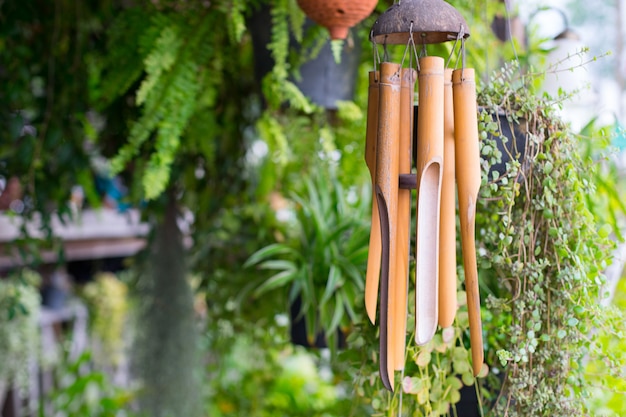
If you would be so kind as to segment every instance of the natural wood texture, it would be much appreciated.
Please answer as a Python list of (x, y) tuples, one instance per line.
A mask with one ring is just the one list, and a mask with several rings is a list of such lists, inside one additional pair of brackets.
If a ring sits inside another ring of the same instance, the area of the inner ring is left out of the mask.
[[(396, 371), (404, 368), (405, 354), (407, 317), (409, 265), (411, 210), (411, 190), (401, 188), (398, 192), (397, 231), (396, 270), (397, 274), (393, 291), (393, 302), (394, 316), (392, 320), (394, 327), (394, 337), (395, 350), (394, 354)], [(402, 74), (400, 105), (399, 157), (398, 163), (400, 175), (411, 173), (413, 128), (413, 99), (417, 72), (413, 69), (404, 68)]]
[(372, 324), (376, 323), (376, 310), (377, 304), (380, 273), (381, 253), (381, 238), (379, 213), (375, 195), (376, 173), (376, 162), (378, 127), (379, 95), (379, 74), (376, 70), (369, 73), (369, 82), (365, 157), (366, 163), (371, 175), (372, 183), (372, 210), (370, 235), (365, 287), (365, 306), (367, 314)]
[(431, 340), (436, 330), (438, 311), (439, 231), (441, 184), (443, 159), (444, 69), (444, 60), (440, 57), (431, 56), (420, 58), (419, 89), (417, 183), (418, 189), (416, 255), (416, 288), (415, 292), (416, 304), (415, 335), (416, 343), (422, 345)]
[(444, 158), (441, 197), (440, 241), (439, 246), (439, 312), (438, 321), (440, 326), (444, 328), (453, 325), (457, 307), (456, 296), (456, 284), (457, 280), (456, 271), (456, 221), (455, 176), (454, 108), (453, 103), (452, 80), (452, 69), (446, 69), (444, 75)]
[(475, 222), (476, 206), (481, 180), (477, 111), (475, 76), (473, 69), (464, 68), (453, 71), (453, 88), (456, 164), (456, 173), (458, 192), (461, 239), (465, 276), (465, 288), (467, 296), (473, 369), (474, 375), (478, 375), (484, 360), (477, 265), (476, 260), (475, 233)]
[(399, 149), (400, 102), (401, 84), (401, 68), (399, 64), (383, 62), (380, 67), (380, 97), (379, 104), (377, 153), (375, 186), (381, 226), (382, 254), (380, 286), (380, 297), (381, 301), (379, 325), (380, 329), (380, 373), (383, 384), (386, 388), (393, 391), (394, 371), (394, 357), (395, 347), (393, 341), (393, 316), (389, 302), (390, 294), (395, 285), (396, 273), (396, 267), (395, 258), (397, 242), (397, 230), (396, 217), (398, 206), (398, 188), (399, 169), (398, 165)]

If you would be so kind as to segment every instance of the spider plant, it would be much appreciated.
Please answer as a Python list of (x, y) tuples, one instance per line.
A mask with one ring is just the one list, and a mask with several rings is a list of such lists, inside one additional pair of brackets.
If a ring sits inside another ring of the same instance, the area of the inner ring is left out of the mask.
[(292, 233), (282, 242), (274, 243), (260, 249), (247, 260), (245, 267), (253, 266), (270, 273), (255, 290), (255, 296), (278, 290), (288, 291), (289, 302), (293, 303), (299, 299), (301, 306), (297, 319), (303, 318), (306, 324), (308, 341), (311, 346), (317, 335), (324, 334), (329, 348), (337, 348), (337, 330), (349, 328), (358, 318), (362, 305), (362, 298), (367, 257), (369, 232), (367, 222), (369, 189), (344, 189), (332, 172), (325, 171), (305, 179), (303, 190), (290, 196), (295, 216), (287, 228)]

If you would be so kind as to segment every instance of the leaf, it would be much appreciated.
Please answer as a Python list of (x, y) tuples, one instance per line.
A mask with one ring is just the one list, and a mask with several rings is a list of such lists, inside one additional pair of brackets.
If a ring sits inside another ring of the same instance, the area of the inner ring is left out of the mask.
[(268, 260), (263, 262), (259, 264), (259, 269), (270, 270), (279, 270), (283, 271), (290, 270), (296, 270), (297, 268), (295, 263), (289, 260), (283, 260), (277, 259), (279, 260)]
[(336, 289), (341, 285), (342, 277), (339, 269), (334, 265), (330, 265), (329, 272), (325, 288), (323, 295), (320, 301), (321, 304), (325, 304), (333, 295)]
[(258, 296), (271, 290), (281, 287), (294, 280), (296, 274), (296, 270), (286, 270), (274, 275), (265, 281), (255, 290), (254, 295)]
[(340, 64), (341, 62), (342, 54), (344, 43), (344, 41), (340, 39), (336, 40), (331, 40), (331, 48), (333, 57), (336, 64)]
[(343, 305), (340, 298), (339, 294), (335, 294), (335, 306), (333, 315), (330, 323), (327, 329), (326, 328), (327, 332), (335, 332), (338, 327), (344, 315)]
[(416, 360), (416, 364), (421, 367), (427, 367), (431, 360), (431, 352), (427, 350), (422, 350), (418, 355), (417, 359)]
[(278, 255), (282, 255), (287, 254), (292, 252), (294, 250), (284, 245), (285, 244), (275, 243), (267, 246), (259, 250), (250, 256), (244, 264), (243, 267), (246, 268), (255, 265), (264, 260)]
[(357, 319), (357, 315), (352, 305), (352, 301), (348, 296), (348, 295), (345, 290), (337, 292), (340, 296), (342, 300), (344, 308), (351, 320), (354, 321)]
[(454, 376), (450, 376), (446, 378), (445, 383), (446, 385), (450, 387), (454, 390), (460, 390), (463, 386), (463, 384), (460, 379)]

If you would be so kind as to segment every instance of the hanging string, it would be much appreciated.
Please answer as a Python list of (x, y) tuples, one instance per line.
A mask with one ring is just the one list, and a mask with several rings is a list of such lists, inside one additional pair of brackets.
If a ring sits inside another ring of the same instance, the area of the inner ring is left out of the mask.
[[(457, 69), (458, 67), (459, 59), (461, 59), (461, 67), (462, 71), (465, 67), (466, 63), (465, 39), (464, 37), (460, 37), (461, 43), (461, 47), (457, 55), (457, 59), (456, 59), (454, 68)], [(463, 79), (463, 70), (461, 73), (461, 79)], [(462, 26), (460, 30), (463, 30)]]
[(452, 57), (453, 56), (457, 46), (458, 42), (463, 39), (465, 34), (463, 25), (461, 25), (453, 46), (447, 59), (445, 67), (449, 69), (449, 64)]
[(462, 39), (461, 42), (461, 54), (462, 58), (461, 75), (461, 81), (464, 81), (464, 74), (463, 72), (466, 66), (466, 54), (465, 43), (465, 39)]
[(388, 35), (385, 35), (385, 39), (383, 43), (383, 58), (384, 62), (389, 62), (389, 54), (387, 46), (387, 39)]
[(372, 42), (373, 46), (373, 68), (375, 75), (375, 81), (378, 81), (376, 74), (376, 72), (381, 62), (380, 57), (378, 46), (375, 39), (373, 35), (373, 29), (370, 33), (370, 41)]
[(410, 49), (410, 46), (413, 41), (413, 23), (411, 20), (409, 31), (409, 35), (406, 46), (404, 52), (401, 62), (401, 67), (403, 67), (407, 54), (407, 53)]
[(414, 55), (416, 62), (416, 67), (418, 72), (422, 72), (421, 71), (419, 60), (419, 55), (417, 51), (417, 47), (416, 47), (414, 39), (413, 34), (411, 34), (411, 44), (413, 52), (412, 58)]

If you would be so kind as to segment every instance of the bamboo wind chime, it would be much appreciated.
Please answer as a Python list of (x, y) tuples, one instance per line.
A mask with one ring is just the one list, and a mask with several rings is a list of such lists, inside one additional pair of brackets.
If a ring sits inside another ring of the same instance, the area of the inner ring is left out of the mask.
[[(441, 0), (403, 0), (397, 2), (381, 15), (374, 25), (371, 35), (376, 57), (379, 45), (384, 45), (384, 57), (375, 61), (377, 68), (369, 74), (369, 86), (365, 159), (371, 175), (373, 191), (372, 218), (365, 291), (365, 305), (369, 319), (375, 324), (378, 303), (378, 323), (380, 327), (380, 374), (384, 387), (394, 391), (394, 372), (404, 368), (407, 326), (411, 211), (411, 188), (417, 191), (415, 270), (415, 340), (418, 345), (426, 344), (432, 339), (438, 327), (452, 326), (456, 312), (456, 216), (455, 183), (457, 187), (461, 241), (469, 317), (473, 372), (477, 376), (483, 364), (482, 332), (474, 234), (475, 213), (480, 181), (476, 93), (473, 70), (468, 68), (448, 69), (441, 57), (425, 55), (426, 45), (453, 40), (461, 42), (459, 55), (464, 56), (464, 40), (469, 34), (466, 22), (453, 7)], [(406, 45), (403, 63), (388, 62), (387, 45)], [(418, 86), (417, 127), (414, 131), (414, 100), (416, 83)], [(414, 141), (417, 149), (415, 170), (412, 174)], [(402, 67), (408, 52), (409, 68)], [(418, 54), (416, 44), (423, 51)]]

